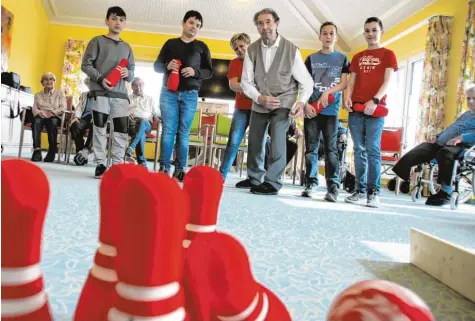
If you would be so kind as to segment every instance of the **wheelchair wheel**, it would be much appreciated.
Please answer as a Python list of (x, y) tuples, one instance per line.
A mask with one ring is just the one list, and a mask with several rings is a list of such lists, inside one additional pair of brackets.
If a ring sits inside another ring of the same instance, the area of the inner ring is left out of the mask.
[(454, 210), (458, 208), (459, 200), (459, 194), (457, 192), (453, 192), (450, 201), (450, 207), (453, 211)]
[(401, 193), (405, 194), (409, 194), (410, 188), (410, 183), (407, 181), (405, 181), (400, 183), (400, 188), (399, 188)]
[(420, 200), (422, 196), (421, 189), (421, 187), (417, 186), (416, 186), (411, 193), (411, 198), (413, 202), (417, 202), (417, 200)]
[(463, 204), (470, 200), (473, 194), (473, 180), (470, 182), (469, 178), (467, 177), (462, 176), (459, 182), (458, 193), (459, 191), (459, 204)]
[(393, 178), (391, 179), (387, 182), (387, 186), (388, 190), (392, 192), (395, 191), (396, 187), (396, 180), (397, 179)]
[(436, 164), (430, 168), (429, 176), (429, 180), (430, 182), (428, 185), (429, 190), (433, 196), (434, 195), (437, 194), (440, 189), (440, 185), (438, 183), (438, 165)]
[(474, 196), (475, 194), (475, 168), (474, 171), (472, 174), (472, 179), (471, 184), (472, 182), (472, 191)]

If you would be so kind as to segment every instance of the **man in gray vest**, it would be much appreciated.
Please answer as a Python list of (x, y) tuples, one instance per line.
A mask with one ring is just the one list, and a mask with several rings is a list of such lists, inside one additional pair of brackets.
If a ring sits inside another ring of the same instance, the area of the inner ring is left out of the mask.
[[(249, 188), (253, 194), (276, 195), (282, 186), (281, 178), (284, 172), (286, 164), (286, 135), (290, 122), (289, 117), (300, 117), (303, 113), (303, 109), (313, 91), (313, 81), (305, 66), (298, 48), (292, 43), (277, 33), (280, 18), (273, 9), (266, 8), (254, 14), (254, 21), (261, 38), (249, 46), (244, 59), (241, 87), (245, 95), (253, 100), (252, 112), (250, 122), (247, 167), (248, 178), (236, 184), (237, 188)], [(265, 144), (269, 125), (270, 127), (271, 144), (269, 154), (267, 172), (264, 168)]]

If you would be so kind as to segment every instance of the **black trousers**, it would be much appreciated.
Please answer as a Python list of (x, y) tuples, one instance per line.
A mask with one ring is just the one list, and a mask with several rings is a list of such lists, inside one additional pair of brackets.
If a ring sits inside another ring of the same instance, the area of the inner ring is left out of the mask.
[[(294, 142), (289, 139), (287, 139), (286, 144), (286, 164), (288, 165), (294, 156), (297, 151), (298, 147), (297, 143)], [(267, 139), (265, 148), (265, 168), (267, 171), (268, 163), (268, 159), (270, 151), (271, 141), (270, 139)]]
[(439, 169), (438, 180), (441, 185), (452, 186), (452, 172), (455, 161), (460, 153), (467, 147), (463, 145), (451, 146), (441, 146), (437, 144), (425, 142), (415, 147), (403, 156), (392, 169), (394, 173), (402, 179), (406, 181), (410, 179), (411, 168), (420, 164), (428, 162), (435, 158), (437, 161)]
[(325, 159), (325, 174), (328, 187), (333, 184), (340, 185), (339, 178), (339, 163), (337, 146), (338, 120), (337, 116), (329, 116), (320, 114), (315, 117), (309, 119), (305, 117), (304, 121), (305, 147), (306, 180), (307, 184), (318, 184), (318, 153), (320, 142), (320, 136), (323, 135)]
[(35, 150), (41, 148), (41, 132), (44, 126), (46, 127), (48, 138), (49, 148), (48, 153), (57, 153), (57, 142), (58, 128), (61, 123), (61, 119), (55, 116), (48, 118), (42, 118), (37, 116), (33, 118), (32, 126), (33, 146)]
[[(74, 140), (76, 148), (76, 152), (81, 151), (85, 147), (90, 150), (92, 147), (93, 130), (92, 115), (89, 115), (83, 118), (71, 125), (70, 130), (72, 139)], [(84, 137), (86, 130), (89, 130), (88, 135), (84, 143)]]

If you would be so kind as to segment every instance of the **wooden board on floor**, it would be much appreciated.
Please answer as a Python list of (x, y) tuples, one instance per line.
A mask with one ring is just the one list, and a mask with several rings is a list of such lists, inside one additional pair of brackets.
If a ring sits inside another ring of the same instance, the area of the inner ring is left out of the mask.
[(467, 298), (475, 303), (475, 251), (449, 242), (417, 229), (411, 228), (410, 233), (410, 263), (424, 271)]

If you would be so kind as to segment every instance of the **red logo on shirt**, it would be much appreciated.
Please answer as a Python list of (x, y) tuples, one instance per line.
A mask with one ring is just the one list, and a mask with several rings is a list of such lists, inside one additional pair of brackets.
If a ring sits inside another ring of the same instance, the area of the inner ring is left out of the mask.
[(377, 66), (381, 64), (381, 62), (380, 58), (372, 56), (373, 55), (368, 55), (366, 56), (362, 56), (359, 61), (359, 66), (361, 71), (365, 73), (368, 73), (375, 69), (376, 69)]

